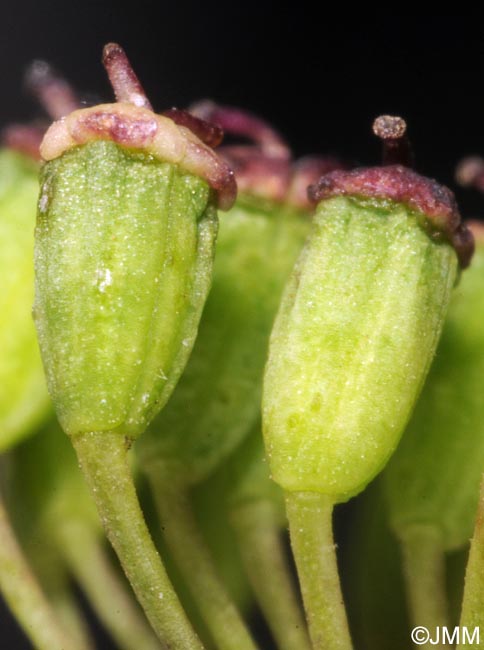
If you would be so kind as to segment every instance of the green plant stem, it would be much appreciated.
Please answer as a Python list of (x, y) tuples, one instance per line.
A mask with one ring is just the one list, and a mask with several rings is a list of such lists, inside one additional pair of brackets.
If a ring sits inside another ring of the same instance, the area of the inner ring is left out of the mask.
[(54, 613), (30, 568), (13, 532), (8, 516), (3, 503), (0, 498), (0, 588), (5, 599), (20, 625), (37, 650), (80, 650), (81, 646), (69, 638)]
[(257, 650), (245, 624), (217, 574), (212, 558), (194, 517), (188, 495), (185, 489), (154, 472), (150, 472), (149, 477), (167, 545), (188, 587), (218, 649), (223, 650)]
[(203, 646), (192, 628), (169, 579), (150, 535), (141, 510), (128, 463), (127, 452), (127, 442), (122, 434), (113, 432), (94, 432), (75, 436), (72, 440), (82, 469), (98, 509), (103, 526), (139, 601), (160, 640), (171, 650), (201, 650)]
[(108, 556), (102, 540), (98, 532), (82, 521), (71, 521), (60, 523), (57, 533), (60, 547), (70, 570), (87, 597), (92, 608), (118, 645), (121, 650), (160, 650), (160, 644), (117, 573)]
[[(401, 541), (403, 553), (404, 576), (412, 626), (423, 626), (429, 629), (432, 638), (434, 638), (437, 629), (448, 625), (448, 609), (446, 593), (445, 572), (445, 556), (438, 530), (434, 526), (421, 525), (409, 527)], [(438, 648), (443, 646), (432, 646)]]
[[(473, 537), (472, 536), (468, 562), (466, 570), (464, 591), (460, 624), (461, 634), (464, 627), (468, 629), (468, 633), (472, 634), (476, 627), (480, 629), (481, 644), (484, 633), (484, 477), (481, 486), (480, 499), (477, 514)], [(457, 650), (464, 646), (464, 644), (458, 646)]]
[(310, 650), (310, 643), (304, 619), (295, 592), (295, 586), (291, 577), (280, 533), (280, 516), (274, 512), (274, 505), (268, 500), (255, 500), (236, 506), (231, 512), (230, 519), (236, 533), (242, 558), (249, 581), (256, 596), (257, 601), (265, 617), (278, 646), (279, 650)]
[(313, 650), (351, 650), (352, 644), (340, 584), (332, 528), (332, 519), (333, 503), (327, 496), (312, 492), (286, 492), (286, 505), (290, 528), (291, 543), (297, 567)]
[(46, 590), (47, 596), (56, 615), (66, 631), (81, 650), (94, 650), (95, 645), (81, 610), (69, 585), (67, 583), (63, 589), (57, 589), (53, 591)]
[[(64, 563), (59, 561), (57, 550), (53, 551), (49, 544), (48, 550), (37, 543), (37, 539), (32, 539), (30, 545), (26, 548), (27, 555), (31, 558), (34, 570), (45, 594), (55, 614), (63, 627), (79, 648), (83, 650), (94, 650), (94, 644), (85, 618), (74, 594)], [(48, 558), (45, 564), (44, 558)]]

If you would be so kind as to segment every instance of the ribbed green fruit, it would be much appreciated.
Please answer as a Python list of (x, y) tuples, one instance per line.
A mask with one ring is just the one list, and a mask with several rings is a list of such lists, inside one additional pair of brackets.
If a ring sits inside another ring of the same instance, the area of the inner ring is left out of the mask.
[(173, 473), (179, 480), (191, 485), (203, 479), (225, 458), (231, 453), (253, 426), (259, 415), (262, 378), (270, 330), (284, 284), (308, 231), (309, 220), (304, 214), (276, 203), (241, 197), (228, 213), (221, 217), (212, 287), (203, 314), (196, 343), (186, 369), (168, 403), (138, 444), (144, 466), (155, 472)]
[(139, 435), (166, 401), (184, 366), (192, 346), (200, 314), (210, 282), (214, 242), (217, 230), (217, 216), (208, 184), (175, 165), (160, 161), (146, 153), (123, 148), (109, 141), (95, 141), (67, 151), (43, 167), (37, 229), (35, 318), (50, 392), (63, 429), (71, 435), (93, 431), (116, 431), (133, 438)]
[(457, 256), (449, 244), (428, 235), (420, 225), (426, 218), (401, 202), (334, 195), (321, 201), (318, 206), (311, 234), (286, 289), (273, 330), (265, 378), (263, 407), (265, 440), (273, 477), (287, 491), (317, 492), (329, 496), (333, 502), (344, 501), (361, 490), (382, 468), (395, 448), (412, 410), (435, 350), (457, 269)]
[(395, 531), (402, 537), (411, 526), (427, 525), (435, 528), (445, 550), (454, 550), (467, 544), (473, 530), (479, 497), (479, 487), (484, 467), (484, 393), (483, 388), (484, 366), (484, 241), (481, 235), (476, 237), (476, 250), (471, 267), (464, 274), (454, 292), (440, 343), (421, 396), (401, 442), (384, 475), (390, 518)]
[(2, 280), (2, 289), (0, 293), (0, 399), (0, 451), (4, 451), (30, 432), (47, 411), (49, 402), (35, 331), (31, 315), (34, 279), (33, 257), (34, 241), (33, 233), (38, 192), (37, 165), (25, 156), (3, 149), (0, 153), (0, 276)]

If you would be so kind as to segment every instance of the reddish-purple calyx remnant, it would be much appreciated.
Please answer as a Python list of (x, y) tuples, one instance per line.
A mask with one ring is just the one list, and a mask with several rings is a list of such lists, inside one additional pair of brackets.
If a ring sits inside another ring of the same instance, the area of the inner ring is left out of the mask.
[[(58, 120), (81, 106), (78, 97), (68, 82), (57, 74), (47, 62), (38, 60), (32, 63), (28, 68), (25, 75), (25, 84), (27, 88), (39, 102), (41, 106), (50, 118)], [(9, 148), (23, 153), (36, 160), (41, 160), (40, 146), (48, 125), (40, 120), (29, 124), (11, 124), (2, 131), (1, 138), (3, 144)]]
[(321, 174), (344, 166), (337, 158), (312, 156), (294, 162), (288, 145), (279, 133), (263, 120), (249, 112), (234, 107), (217, 105), (213, 102), (205, 100), (190, 107), (190, 114), (217, 125), (228, 135), (247, 139), (247, 144), (225, 145), (218, 151), (235, 172), (238, 187), (240, 192), (279, 202), (283, 202), (304, 210), (310, 206), (307, 196), (307, 186), (316, 181)]
[[(423, 176), (400, 164), (393, 164), (380, 167), (359, 168), (351, 170), (336, 170), (322, 176), (319, 181), (308, 188), (309, 199), (316, 203), (335, 196), (345, 196), (402, 203), (425, 217), (425, 226), (433, 236), (439, 236), (448, 241), (455, 249), (461, 268), (468, 266), (474, 250), (474, 242), (471, 232), (462, 222), (454, 195), (449, 189), (436, 181)], [(374, 133), (383, 138), (384, 146), (391, 140), (397, 140), (405, 135), (405, 123), (398, 118), (381, 117), (374, 122)], [(388, 138), (388, 133), (398, 137)]]
[(176, 119), (154, 113), (141, 85), (121, 47), (112, 43), (105, 46), (103, 53), (103, 61), (116, 96), (118, 103), (100, 105), (74, 111), (56, 122), (48, 129), (40, 148), (42, 158), (47, 161), (58, 157), (68, 149), (96, 140), (110, 140), (123, 147), (143, 150), (154, 157), (179, 166), (191, 173), (202, 178), (216, 191), (219, 207), (229, 209), (235, 200), (236, 186), (233, 172), (225, 161), (194, 132), (203, 133), (204, 138), (211, 131), (211, 141), (221, 140), (217, 128), (202, 124), (199, 120), (182, 118), (182, 112), (176, 113)]
[(308, 199), (308, 187), (317, 181), (323, 175), (335, 170), (344, 169), (347, 167), (340, 159), (332, 156), (306, 156), (293, 163), (291, 179), (287, 193), (287, 201), (292, 205), (300, 207), (307, 207), (311, 204)]
[(315, 184), (309, 187), (308, 194), (311, 201), (316, 202), (336, 196), (350, 196), (391, 201), (405, 204), (426, 217), (426, 224), (433, 233), (440, 234), (453, 245), (458, 256), (461, 267), (466, 267), (469, 263), (474, 249), (472, 235), (461, 220), (454, 195), (448, 188), (409, 169), (400, 165), (390, 165), (385, 167), (361, 168), (348, 171), (337, 170), (325, 175)]
[(216, 123), (226, 132), (236, 136), (247, 138), (256, 145), (258, 149), (270, 158), (277, 158), (290, 159), (291, 153), (287, 144), (279, 134), (263, 120), (249, 112), (234, 107), (218, 105), (208, 100), (195, 104), (190, 111), (200, 118)]
[(173, 107), (162, 112), (163, 115), (173, 120), (176, 124), (187, 128), (195, 134), (202, 142), (211, 147), (216, 147), (221, 144), (224, 136), (223, 129), (213, 123), (195, 116), (185, 110)]
[(60, 119), (75, 110), (79, 108), (80, 104), (78, 99), (71, 86), (54, 72), (50, 65), (44, 61), (35, 61), (28, 69), (25, 78), (25, 83), (30, 92), (34, 95), (50, 117), (55, 120)]
[(40, 160), (41, 156), (39, 150), (45, 130), (34, 125), (13, 124), (8, 126), (2, 131), (1, 138), (2, 143), (8, 148), (26, 155), (34, 160)]

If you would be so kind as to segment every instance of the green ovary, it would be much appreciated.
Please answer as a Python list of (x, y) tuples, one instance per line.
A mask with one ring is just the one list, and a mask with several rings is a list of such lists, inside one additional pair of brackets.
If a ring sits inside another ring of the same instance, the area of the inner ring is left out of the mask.
[(420, 398), (398, 449), (385, 472), (385, 485), (391, 524), (402, 538), (410, 527), (425, 525), (439, 531), (441, 543), (447, 552), (467, 545), (474, 526), (484, 459), (484, 397), (482, 387), (484, 372), (484, 331), (482, 321), (484, 313), (484, 247), (482, 241), (477, 240), (476, 252), (471, 266), (464, 274), (454, 293), (435, 359)]
[(49, 387), (61, 424), (69, 434), (117, 429), (129, 437), (139, 435), (167, 399), (183, 368), (195, 337), (198, 320), (209, 285), (217, 220), (207, 183), (172, 165), (161, 162), (143, 153), (125, 150), (110, 142), (92, 143), (70, 151), (45, 166), (42, 174), (37, 231), (35, 317)]
[(183, 473), (185, 481), (196, 482), (207, 476), (236, 446), (254, 424), (259, 414), (261, 383), (270, 330), (282, 289), (307, 232), (308, 219), (291, 210), (275, 205), (266, 211), (261, 206), (249, 207), (239, 200), (232, 210), (221, 218), (211, 290), (203, 314), (196, 343), (186, 369), (169, 402), (140, 441), (139, 446), (145, 465), (155, 462), (170, 466), (180, 480)]
[(400, 204), (370, 203), (339, 197), (320, 203), (309, 241), (298, 262), (286, 290), (273, 331), (264, 387), (264, 431), (273, 478), (288, 491), (316, 491), (342, 501), (360, 491), (383, 466), (394, 449), (412, 409), (433, 355), (456, 274), (456, 256), (450, 245), (432, 240), (417, 223), (417, 216)]

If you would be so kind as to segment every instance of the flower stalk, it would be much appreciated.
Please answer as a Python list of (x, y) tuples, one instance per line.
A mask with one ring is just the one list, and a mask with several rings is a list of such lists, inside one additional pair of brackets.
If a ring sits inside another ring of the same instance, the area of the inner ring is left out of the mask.
[(30, 568), (17, 541), (2, 500), (0, 500), (0, 586), (3, 596), (28, 637), (38, 650), (84, 650), (84, 646), (70, 637), (60, 624)]

